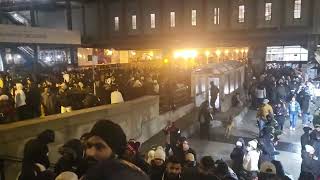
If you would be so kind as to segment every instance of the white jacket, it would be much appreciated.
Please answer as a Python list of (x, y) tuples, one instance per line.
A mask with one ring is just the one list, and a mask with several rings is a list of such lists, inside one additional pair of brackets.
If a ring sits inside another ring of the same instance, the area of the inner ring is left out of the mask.
[(121, 103), (124, 102), (123, 96), (122, 96), (121, 92), (117, 91), (113, 91), (111, 94), (111, 104)]
[(258, 88), (255, 90), (256, 98), (261, 98), (259, 99), (266, 98), (266, 89), (265, 88), (263, 89), (258, 89)]
[(23, 90), (18, 90), (14, 93), (16, 93), (15, 96), (15, 107), (20, 107), (26, 105), (26, 96)]
[(259, 171), (258, 163), (259, 161), (260, 156), (260, 152), (256, 150), (252, 150), (248, 151), (244, 156), (243, 161), (243, 168), (247, 171)]

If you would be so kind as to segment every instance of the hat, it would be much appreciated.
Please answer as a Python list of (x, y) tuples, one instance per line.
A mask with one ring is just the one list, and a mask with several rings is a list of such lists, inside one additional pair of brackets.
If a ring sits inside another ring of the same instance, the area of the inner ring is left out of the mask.
[(276, 168), (274, 164), (270, 162), (266, 161), (262, 163), (260, 167), (260, 172), (263, 173), (270, 174), (274, 174), (275, 176), (276, 172)]
[(10, 98), (6, 95), (1, 95), (0, 97), (0, 101), (8, 101), (9, 99)]
[(154, 150), (150, 150), (148, 153), (147, 163), (150, 164), (151, 164), (151, 161), (155, 159), (155, 151)]
[(194, 154), (190, 153), (187, 153), (185, 156), (185, 160), (188, 161), (193, 161), (194, 163), (195, 159)]
[(252, 79), (255, 80), (256, 80), (256, 77), (254, 75)]
[(157, 147), (157, 148), (154, 155), (154, 159), (160, 159), (164, 161), (165, 161), (166, 157), (166, 155), (163, 148), (161, 146)]
[(62, 172), (59, 176), (57, 176), (55, 180), (78, 180), (78, 177), (75, 173), (67, 171), (66, 172)]
[(133, 152), (133, 153), (137, 153), (139, 150), (140, 146), (140, 142), (137, 142), (133, 139), (129, 140), (129, 141), (127, 145), (127, 149)]
[(90, 132), (91, 136), (98, 136), (104, 140), (112, 150), (114, 154), (121, 155), (123, 154), (126, 149), (127, 145), (126, 136), (122, 128), (117, 124), (109, 120), (99, 120), (93, 127)]
[(249, 146), (255, 149), (257, 148), (257, 140), (251, 140), (253, 141), (249, 141), (248, 144)]
[[(308, 126), (304, 127), (303, 126), (303, 131), (306, 133), (312, 130), (312, 128)], [(1, 96), (0, 95), (0, 97), (1, 97)]]
[(242, 142), (238, 141), (236, 142), (236, 146), (243, 146)]
[(306, 152), (310, 154), (314, 154), (315, 150), (311, 145), (305, 145)]
[(264, 99), (263, 102), (263, 104), (265, 104), (269, 103), (269, 100), (268, 99)]

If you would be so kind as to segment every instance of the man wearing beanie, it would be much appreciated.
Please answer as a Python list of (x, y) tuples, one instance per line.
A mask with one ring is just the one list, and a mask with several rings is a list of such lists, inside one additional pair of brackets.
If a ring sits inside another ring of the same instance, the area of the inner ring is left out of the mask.
[(127, 147), (126, 136), (124, 132), (120, 126), (108, 120), (99, 120), (93, 127), (90, 132), (90, 136), (87, 141), (86, 146), (86, 155), (89, 165), (89, 169), (86, 174), (81, 180), (120, 180), (118, 179), (127, 180), (127, 179), (134, 180), (149, 180), (148, 176), (139, 168), (133, 164), (129, 162), (122, 159), (121, 158)]

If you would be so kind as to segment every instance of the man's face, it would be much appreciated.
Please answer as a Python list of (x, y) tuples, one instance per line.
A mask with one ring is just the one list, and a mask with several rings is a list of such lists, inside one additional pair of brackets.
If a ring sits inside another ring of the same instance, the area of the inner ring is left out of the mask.
[(89, 138), (86, 143), (86, 149), (85, 154), (86, 152), (86, 156), (89, 160), (96, 161), (101, 161), (107, 159), (109, 159), (113, 153), (112, 150), (104, 140), (103, 142), (103, 139), (97, 136), (93, 136)]
[(181, 164), (177, 163), (175, 163), (169, 162), (166, 167), (166, 172), (169, 179), (174, 179), (179, 177), (181, 173), (182, 169), (182, 168)]

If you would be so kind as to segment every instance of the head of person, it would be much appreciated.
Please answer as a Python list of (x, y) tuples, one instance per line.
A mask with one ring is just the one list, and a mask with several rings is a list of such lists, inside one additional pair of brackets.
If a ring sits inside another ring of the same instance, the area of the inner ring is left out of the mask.
[(85, 146), (87, 141), (91, 135), (89, 134), (91, 133), (86, 132), (88, 133), (84, 133), (80, 138), (80, 141), (83, 146)]
[(215, 164), (216, 168), (215, 171), (218, 176), (223, 177), (229, 173), (229, 168), (227, 164), (222, 160), (217, 160)]
[(136, 142), (136, 141), (132, 139), (128, 141), (127, 146), (127, 147), (123, 156), (123, 158), (129, 161), (133, 161), (138, 153), (139, 153), (140, 143), (141, 142)]
[(296, 97), (294, 95), (291, 100), (293, 101), (291, 102), (295, 102), (296, 101)]
[(158, 166), (159, 167), (164, 165), (166, 158), (166, 154), (162, 146), (158, 146), (156, 150), (155, 149), (154, 158), (152, 162), (152, 163), (154, 166)]
[(196, 166), (196, 162), (195, 159), (194, 154), (190, 153), (187, 153), (185, 156), (185, 166), (188, 167), (195, 167)]
[(256, 150), (258, 145), (258, 144), (257, 140), (251, 140), (253, 141), (249, 141), (248, 144), (247, 150), (249, 151), (254, 150)]
[(303, 129), (304, 133), (309, 134), (311, 132), (312, 128), (307, 126), (305, 127), (303, 127)]
[(200, 161), (198, 168), (198, 170), (200, 174), (207, 175), (213, 172), (215, 168), (215, 163), (212, 157), (210, 156), (204, 156)]
[(260, 172), (259, 176), (260, 178), (258, 179), (276, 179), (276, 180), (278, 179), (277, 176), (276, 168), (274, 164), (268, 161), (266, 161), (262, 163), (260, 167)]
[(56, 177), (55, 180), (78, 180), (78, 177), (75, 173), (68, 171), (64, 172), (63, 172)]
[(182, 164), (176, 157), (172, 156), (170, 157), (169, 157), (166, 163), (166, 167), (165, 174), (168, 179), (170, 179), (174, 180), (179, 178), (180, 176), (181, 178), (182, 168)]
[(185, 152), (189, 150), (190, 149), (189, 144), (187, 140), (186, 140), (182, 142), (182, 150)]
[(315, 130), (318, 132), (320, 132), (320, 124), (316, 124), (315, 126)]
[(61, 147), (59, 148), (59, 152), (64, 160), (71, 162), (69, 161), (74, 162), (83, 158), (83, 147), (80, 140), (76, 139), (72, 139), (66, 143)]
[(235, 144), (237, 148), (243, 148), (245, 146), (244, 141), (242, 138), (239, 138), (236, 143), (237, 144)]
[(55, 134), (53, 130), (48, 129), (40, 133), (37, 137), (38, 140), (45, 144), (53, 143), (55, 140)]
[(264, 99), (263, 101), (263, 105), (267, 105), (269, 102), (269, 100), (268, 99)]
[(122, 128), (117, 124), (109, 120), (98, 120), (90, 131), (90, 136), (86, 143), (85, 152), (89, 165), (92, 165), (100, 161), (101, 161), (118, 157), (121, 157), (126, 149), (127, 143), (125, 134)]

